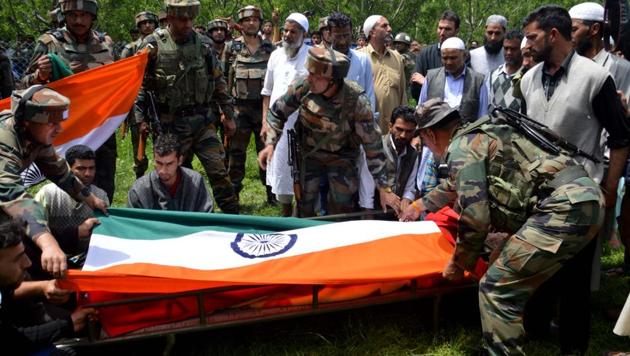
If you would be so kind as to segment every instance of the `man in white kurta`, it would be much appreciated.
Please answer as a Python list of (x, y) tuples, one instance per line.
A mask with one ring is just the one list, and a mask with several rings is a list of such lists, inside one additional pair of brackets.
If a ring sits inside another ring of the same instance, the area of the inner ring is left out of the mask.
[[(308, 75), (305, 65), (308, 48), (303, 42), (305, 35), (308, 31), (308, 21), (302, 14), (294, 13), (288, 16), (285, 22), (282, 47), (277, 48), (270, 56), (263, 88), (261, 92), (263, 99), (263, 133), (266, 128), (266, 115), (268, 110), (278, 98), (285, 94), (290, 83), (296, 78)], [(271, 186), (272, 190), (282, 205), (284, 216), (290, 216), (293, 192), (293, 181), (288, 163), (288, 150), (287, 131), (293, 129), (297, 116), (297, 112), (290, 116), (283, 129), (283, 133), (276, 147), (271, 161), (267, 163), (267, 185)]]

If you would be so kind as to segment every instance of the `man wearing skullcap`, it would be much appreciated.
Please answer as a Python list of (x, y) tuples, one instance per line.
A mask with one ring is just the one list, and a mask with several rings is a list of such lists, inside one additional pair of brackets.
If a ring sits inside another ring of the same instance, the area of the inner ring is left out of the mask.
[(368, 41), (368, 45), (360, 50), (369, 57), (372, 65), (372, 70), (374, 77), (374, 88), (376, 99), (376, 110), (379, 116), (379, 127), (383, 135), (387, 133), (391, 114), (396, 107), (407, 103), (405, 70), (403, 58), (396, 51), (386, 48), (386, 41), (392, 39), (392, 29), (387, 19), (380, 15), (371, 15), (365, 21), (363, 27), (363, 31), (366, 36)]
[(3, 188), (0, 197), (0, 214), (25, 221), (27, 225), (27, 235), (32, 240), (28, 243), (41, 250), (41, 260), (36, 262), (45, 271), (57, 278), (63, 277), (67, 268), (66, 257), (49, 228), (45, 208), (28, 193), (20, 174), (34, 162), (45, 176), (76, 200), (84, 203), (92, 209), (99, 209), (106, 213), (107, 204), (96, 196), (69, 170), (66, 160), (58, 156), (52, 144), (54, 139), (62, 131), (61, 124), (68, 116), (69, 99), (55, 91), (40, 85), (36, 85), (22, 91), (14, 91), (11, 98), (11, 110), (0, 112), (0, 184)]
[[(450, 37), (443, 42), (441, 46), (442, 67), (429, 70), (418, 101), (419, 106), (428, 100), (435, 98), (445, 102), (453, 108), (458, 107), (461, 119), (465, 122), (474, 122), (480, 117), (487, 114), (488, 108), (487, 90), (485, 85), (484, 76), (467, 67), (465, 63), (465, 55), (466, 51), (464, 41), (457, 37)], [(420, 192), (428, 192), (438, 183), (437, 168), (441, 162), (435, 158), (429, 148), (425, 148), (423, 152), (420, 167), (417, 178), (417, 184)]]
[(470, 52), (470, 64), (472, 69), (485, 76), (504, 63), (503, 46), (503, 40), (506, 32), (507, 24), (506, 18), (500, 15), (492, 15), (487, 18), (484, 35), (484, 46), (475, 49)]
[[(309, 21), (302, 13), (292, 13), (284, 21), (282, 45), (273, 52), (269, 59), (263, 87), (261, 92), (263, 109), (262, 135), (264, 141), (267, 129), (267, 115), (269, 107), (285, 93), (293, 80), (308, 74), (305, 65), (308, 50), (308, 46), (303, 43), (309, 28)], [(291, 216), (293, 212), (293, 183), (287, 158), (288, 152), (287, 130), (292, 129), (297, 117), (297, 113), (291, 115), (284, 126), (283, 133), (275, 148), (275, 153), (269, 162), (266, 162), (266, 182), (271, 188), (277, 199), (281, 204), (283, 216)]]

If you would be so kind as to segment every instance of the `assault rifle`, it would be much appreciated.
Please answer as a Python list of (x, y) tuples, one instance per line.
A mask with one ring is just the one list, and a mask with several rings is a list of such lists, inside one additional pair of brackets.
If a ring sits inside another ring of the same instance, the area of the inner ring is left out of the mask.
[[(146, 99), (145, 102), (145, 110), (144, 114), (149, 120), (149, 124), (154, 134), (154, 137), (161, 135), (161, 127), (155, 103), (154, 94), (151, 90), (145, 90), (144, 93)], [(138, 161), (142, 161), (146, 154), (146, 143), (148, 134), (143, 132), (139, 134), (137, 158)]]
[(301, 199), (301, 174), (300, 170), (301, 156), (301, 146), (298, 139), (295, 129), (287, 130), (288, 137), (287, 135), (289, 150), (288, 163), (291, 167), (291, 175), (293, 179), (294, 196), (298, 207), (298, 213), (299, 211), (299, 206)]
[(491, 111), (491, 115), (496, 118), (505, 122), (516, 129), (547, 152), (558, 155), (564, 150), (573, 156), (582, 156), (596, 163), (600, 163), (599, 159), (586, 152), (583, 151), (573, 144), (558, 135), (546, 126), (536, 121), (517, 111), (507, 108), (495, 106)]

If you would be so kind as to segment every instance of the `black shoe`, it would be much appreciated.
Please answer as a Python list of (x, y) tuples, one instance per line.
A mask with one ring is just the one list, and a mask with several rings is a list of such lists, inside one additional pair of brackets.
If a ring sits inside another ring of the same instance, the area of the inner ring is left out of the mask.
[(271, 205), (275, 205), (274, 206), (278, 204), (278, 201), (275, 195), (275, 194), (272, 193), (271, 188), (270, 186), (266, 186), (267, 204)]

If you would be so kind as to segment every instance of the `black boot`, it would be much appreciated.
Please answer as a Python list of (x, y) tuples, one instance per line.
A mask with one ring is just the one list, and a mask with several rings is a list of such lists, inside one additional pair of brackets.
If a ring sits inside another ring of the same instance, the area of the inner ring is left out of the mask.
[(266, 186), (267, 204), (271, 205), (275, 205), (274, 206), (278, 204), (278, 200), (276, 198), (275, 194), (272, 193), (272, 189), (270, 186)]

